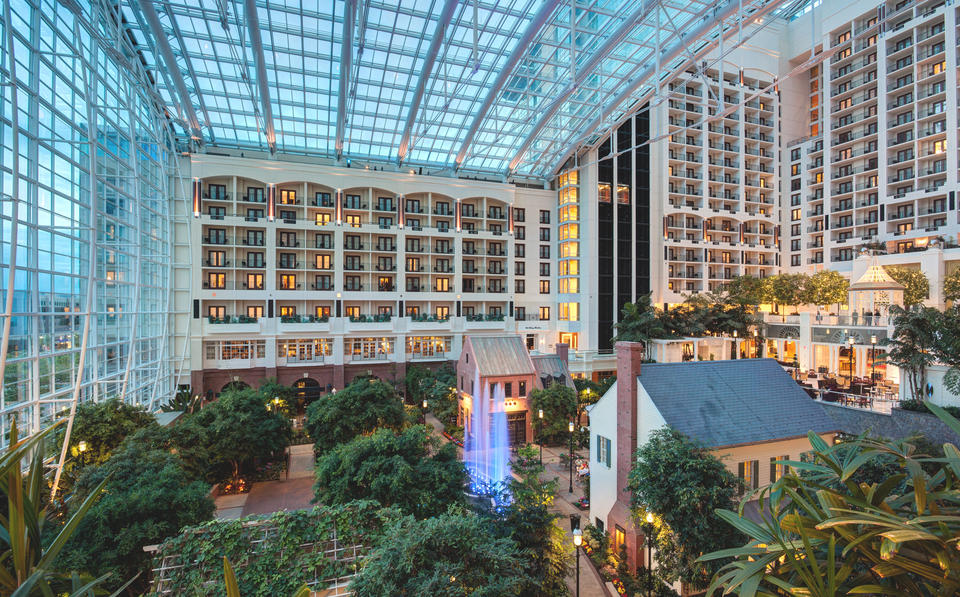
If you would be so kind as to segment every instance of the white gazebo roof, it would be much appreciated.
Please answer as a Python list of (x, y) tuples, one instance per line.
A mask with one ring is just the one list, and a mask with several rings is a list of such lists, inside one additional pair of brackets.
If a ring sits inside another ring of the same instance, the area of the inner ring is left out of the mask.
[(849, 286), (849, 291), (890, 290), (905, 290), (904, 286), (894, 280), (877, 261), (874, 256), (872, 263), (860, 278), (855, 282)]

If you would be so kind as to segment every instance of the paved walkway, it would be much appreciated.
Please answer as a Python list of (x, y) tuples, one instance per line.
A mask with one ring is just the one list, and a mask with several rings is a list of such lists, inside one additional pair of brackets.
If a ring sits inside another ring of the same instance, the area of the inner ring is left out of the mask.
[(249, 493), (240, 495), (220, 496), (215, 499), (217, 519), (233, 519), (255, 514), (268, 514), (282, 510), (293, 510), (311, 507), (311, 501), (313, 497), (313, 470), (314, 460), (312, 444), (291, 446), (291, 455), (289, 476), (276, 481), (269, 481), (254, 483)]
[[(573, 547), (573, 539), (568, 516), (574, 513), (581, 514), (581, 527), (589, 523), (587, 511), (582, 511), (574, 505), (583, 495), (583, 489), (574, 481), (573, 493), (569, 493), (569, 480), (568, 467), (561, 464), (559, 454), (568, 450), (544, 447), (543, 454), (544, 471), (540, 480), (547, 481), (558, 478), (557, 496), (551, 509), (563, 516), (558, 522), (565, 533), (567, 545)], [(580, 553), (580, 597), (613, 597), (603, 586), (602, 580), (584, 553)], [(426, 421), (441, 438), (443, 426), (432, 414), (428, 414)], [(572, 595), (576, 596), (575, 581), (575, 570), (571, 568), (571, 575), (566, 579)], [(458, 448), (458, 451), (462, 457), (462, 449)]]

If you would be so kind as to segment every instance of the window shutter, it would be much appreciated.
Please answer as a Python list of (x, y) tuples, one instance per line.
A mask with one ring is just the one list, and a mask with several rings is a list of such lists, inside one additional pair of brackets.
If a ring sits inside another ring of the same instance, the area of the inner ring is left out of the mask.
[(740, 493), (743, 493), (744, 489), (745, 465), (743, 461), (738, 464), (738, 475), (739, 489)]
[(777, 457), (770, 457), (770, 483), (776, 482), (777, 478), (776, 472), (777, 472)]
[(602, 462), (602, 456), (601, 443), (604, 439), (598, 435), (596, 437), (596, 458), (597, 462)]
[(609, 469), (611, 466), (612, 440), (608, 439), (605, 439), (606, 447), (606, 465)]
[(752, 488), (757, 490), (758, 486), (759, 464), (759, 460), (753, 460), (752, 463), (753, 472), (752, 479)]

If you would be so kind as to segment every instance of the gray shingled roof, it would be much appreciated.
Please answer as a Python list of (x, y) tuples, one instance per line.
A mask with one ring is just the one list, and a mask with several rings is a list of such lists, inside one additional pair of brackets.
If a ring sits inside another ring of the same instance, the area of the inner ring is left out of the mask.
[(477, 368), (482, 376), (534, 375), (535, 371), (522, 336), (517, 335), (512, 336), (470, 336), (469, 341), (473, 347)]
[(736, 360), (643, 364), (639, 380), (668, 424), (683, 433), (711, 447), (730, 446), (804, 436), (811, 430), (820, 433), (836, 431), (839, 426), (803, 390), (774, 359), (742, 359)]
[(552, 354), (544, 355), (531, 355), (531, 359), (536, 370), (536, 374), (541, 380), (546, 376), (553, 378), (563, 378), (562, 384), (572, 388), (576, 387), (569, 373), (567, 365), (558, 355)]

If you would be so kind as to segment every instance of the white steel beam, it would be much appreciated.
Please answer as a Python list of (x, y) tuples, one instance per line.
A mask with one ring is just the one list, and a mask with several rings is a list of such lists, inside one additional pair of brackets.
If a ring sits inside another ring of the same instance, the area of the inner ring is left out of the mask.
[(245, 13), (249, 39), (255, 62), (257, 83), (258, 86), (265, 137), (271, 154), (276, 153), (276, 135), (272, 115), (272, 111), (265, 59), (256, 4), (256, 0), (245, 0)]
[[(663, 84), (668, 81), (655, 81), (654, 77), (659, 77), (659, 67), (652, 65), (644, 69), (613, 98), (600, 108), (597, 116), (579, 135), (574, 142), (566, 144), (567, 149), (550, 167), (546, 172), (548, 176), (582, 143), (589, 138), (602, 126), (604, 116), (630, 98), (637, 89), (648, 83)], [(694, 28), (678, 38), (676, 42), (664, 48), (659, 64), (668, 64), (689, 51), (689, 44), (693, 41), (701, 38), (738, 12), (739, 8), (739, 0), (729, 0), (724, 4), (717, 7), (714, 12)], [(700, 49), (689, 54), (690, 58), (673, 71), (671, 78), (682, 72), (717, 48), (720, 42), (719, 37), (729, 39), (738, 33), (738, 28), (728, 28), (717, 38), (710, 40)], [(746, 17), (749, 21), (754, 22), (765, 17), (782, 5), (782, 1), (772, 0)], [(636, 99), (635, 104), (642, 104), (650, 99), (652, 91)]]
[(352, 70), (353, 40), (354, 21), (356, 13), (356, 0), (348, 0), (344, 3), (345, 11), (343, 19), (343, 28), (341, 46), (341, 57), (339, 77), (339, 88), (335, 144), (336, 159), (341, 159), (343, 152), (345, 133), (347, 121), (348, 97), (350, 89), (350, 79)]
[(450, 24), (455, 9), (459, 0), (446, 0), (424, 62), (410, 106), (398, 152), (398, 164), (402, 164), (409, 151), (411, 135), (424, 93), (447, 29)]
[(462, 142), (455, 160), (455, 168), (459, 169), (476, 134), (479, 129), (481, 123), (510, 78), (515, 67), (527, 52), (533, 39), (547, 21), (557, 7), (561, 4), (561, 0), (545, 0), (539, 11), (535, 15), (518, 41), (515, 48), (499, 71), (497, 78), (477, 112)]
[(192, 103), (189, 92), (184, 81), (156, 11), (151, 0), (139, 0), (138, 4), (146, 20), (158, 50), (167, 68), (167, 72), (173, 84), (179, 99), (181, 113), (185, 115), (191, 130), (191, 134), (196, 141), (202, 144), (203, 138), (200, 124)]
[(654, 11), (658, 9), (660, 2), (644, 2), (619, 25), (604, 42), (577, 71), (580, 76), (570, 81), (566, 87), (541, 110), (539, 118), (521, 144), (508, 166), (508, 174), (515, 168), (539, 133), (571, 95), (576, 92), (584, 75), (590, 75), (601, 62), (605, 58), (625, 39), (634, 28), (645, 20)]

